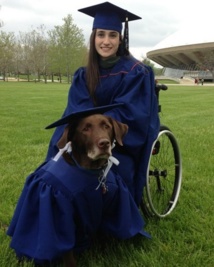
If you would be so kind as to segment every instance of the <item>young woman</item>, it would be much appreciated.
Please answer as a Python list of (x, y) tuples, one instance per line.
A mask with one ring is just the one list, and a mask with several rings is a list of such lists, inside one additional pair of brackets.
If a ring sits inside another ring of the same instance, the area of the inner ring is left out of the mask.
[[(19, 257), (26, 257), (34, 260), (37, 264), (52, 263), (60, 259), (66, 254), (69, 262), (65, 266), (76, 266), (70, 252), (84, 249), (90, 245), (90, 237), (100, 231), (121, 239), (131, 238), (137, 234), (148, 235), (144, 230), (144, 222), (138, 207), (141, 200), (143, 187), (145, 183), (147, 165), (152, 144), (159, 132), (159, 125), (157, 101), (155, 94), (153, 71), (131, 56), (128, 50), (127, 24), (125, 28), (125, 34), (123, 38), (121, 34), (122, 24), (127, 19), (132, 20), (140, 18), (107, 2), (99, 5), (79, 10), (94, 17), (93, 30), (91, 35), (88, 66), (79, 68), (76, 72), (69, 92), (67, 106), (63, 115), (65, 125), (58, 126), (51, 139), (46, 162), (28, 177), (7, 233), (12, 237), (11, 246)], [(113, 156), (119, 160), (119, 166), (113, 166), (106, 180), (109, 190), (105, 195), (100, 190), (95, 190), (95, 185), (98, 181), (96, 174), (99, 170), (78, 169), (78, 164), (72, 166), (75, 175), (71, 176), (71, 166), (64, 161), (62, 157), (52, 159), (58, 152), (57, 144), (61, 137), (72, 113), (78, 114), (96, 108), (96, 111), (106, 105), (105, 114), (116, 120), (128, 125), (129, 129), (123, 140), (123, 146), (116, 145), (113, 151)]]
[[(141, 18), (127, 11), (109, 3), (108, 2), (78, 10), (95, 18), (94, 19), (90, 41), (90, 46), (87, 66), (79, 68), (75, 73), (72, 84), (69, 91), (67, 107), (64, 112), (63, 117), (72, 112), (87, 108), (124, 102), (124, 107), (114, 109), (106, 114), (128, 125), (129, 129), (128, 133), (124, 141), (124, 147), (115, 146), (114, 155), (120, 162), (119, 166), (115, 167), (115, 171), (119, 173), (127, 185), (137, 204), (141, 201), (143, 185), (145, 185), (146, 173), (151, 147), (153, 142), (157, 136), (159, 131), (159, 122), (157, 101), (155, 91), (154, 75), (152, 69), (136, 59), (131, 55), (128, 49), (128, 21), (139, 19)], [(47, 161), (59, 151), (56, 145), (65, 127), (62, 126), (57, 128), (51, 140), (47, 156)], [(121, 35), (122, 27), (122, 22), (125, 22), (124, 36)]]

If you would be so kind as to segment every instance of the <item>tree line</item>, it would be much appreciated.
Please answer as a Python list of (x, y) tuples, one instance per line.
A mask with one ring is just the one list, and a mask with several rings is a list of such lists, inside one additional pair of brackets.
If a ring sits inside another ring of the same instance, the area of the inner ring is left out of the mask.
[(40, 81), (43, 78), (46, 82), (48, 78), (53, 81), (56, 76), (59, 81), (62, 81), (62, 76), (66, 76), (68, 83), (70, 82), (75, 70), (81, 65), (86, 64), (87, 50), (84, 37), (81, 29), (77, 27), (74, 23), (72, 16), (70, 14), (63, 18), (63, 26), (55, 26), (54, 29), (47, 31), (44, 25), (42, 25), (35, 29), (33, 29), (28, 32), (19, 32), (17, 36), (12, 32), (10, 34), (0, 30), (0, 75), (4, 81), (10, 75), (19, 79), (20, 75), (24, 74), (28, 81), (34, 76), (36, 80)]

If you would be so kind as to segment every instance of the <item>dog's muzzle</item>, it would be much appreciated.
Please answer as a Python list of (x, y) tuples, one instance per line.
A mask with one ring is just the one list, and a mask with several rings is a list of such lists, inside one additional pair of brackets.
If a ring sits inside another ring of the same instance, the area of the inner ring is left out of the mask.
[(93, 146), (88, 152), (88, 157), (93, 160), (104, 159), (108, 159), (112, 154), (111, 149), (112, 151), (112, 146), (110, 140), (109, 140), (105, 138), (102, 138), (98, 140), (97, 144), (93, 145)]

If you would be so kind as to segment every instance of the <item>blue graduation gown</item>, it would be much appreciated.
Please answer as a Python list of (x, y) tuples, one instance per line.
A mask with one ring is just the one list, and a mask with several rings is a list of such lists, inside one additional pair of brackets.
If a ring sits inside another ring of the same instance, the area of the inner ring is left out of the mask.
[[(152, 69), (132, 57), (121, 57), (120, 59), (112, 69), (104, 69), (100, 68), (100, 82), (96, 89), (96, 97), (98, 106), (120, 103), (125, 103), (123, 107), (114, 109), (110, 111), (106, 112), (106, 114), (117, 120), (127, 124), (129, 128), (128, 134), (125, 136), (123, 150), (122, 152), (115, 149), (113, 154), (119, 159), (120, 163), (119, 167), (115, 167), (127, 185), (135, 200), (138, 206), (141, 201), (142, 195), (142, 190), (145, 185), (146, 179), (146, 174), (151, 147), (158, 134), (160, 125), (158, 113), (158, 109), (157, 98), (155, 92), (154, 75)], [(67, 107), (64, 112), (63, 116), (69, 115), (72, 112), (94, 107), (92, 99), (90, 98), (85, 79), (85, 68), (82, 67), (76, 71), (69, 91)], [(62, 134), (65, 126), (57, 127), (51, 139), (47, 155), (47, 160), (52, 157), (59, 151), (56, 145)]]
[(58, 161), (51, 160), (38, 168), (35, 172), (28, 176), (13, 217), (7, 233), (12, 237), (11, 246), (16, 252), (19, 257), (26, 257), (33, 260), (37, 263), (54, 262), (61, 258), (64, 253), (70, 250), (81, 250), (87, 248), (90, 242), (90, 237), (98, 231), (104, 232), (112, 235), (117, 238), (122, 239), (130, 238), (139, 233), (148, 236), (143, 230), (144, 223), (139, 211), (128, 189), (119, 176), (110, 170), (107, 176), (107, 183), (108, 189), (107, 193), (103, 194), (101, 186), (97, 189), (100, 170), (87, 170), (77, 166), (72, 166), (65, 161), (61, 156)]

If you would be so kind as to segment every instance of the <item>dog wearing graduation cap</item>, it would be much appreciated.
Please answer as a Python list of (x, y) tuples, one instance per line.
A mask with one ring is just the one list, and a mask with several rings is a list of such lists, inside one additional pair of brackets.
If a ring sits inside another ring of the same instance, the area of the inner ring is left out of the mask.
[[(108, 151), (108, 156), (101, 157), (102, 164), (94, 165), (93, 161), (99, 160), (99, 158), (91, 160), (93, 168), (88, 168), (88, 165), (83, 167), (76, 156), (79, 152), (75, 150), (75, 144), (76, 133), (74, 127), (80, 126), (82, 122), (88, 118), (92, 121), (94, 114), (101, 114), (112, 108), (116, 108), (120, 106), (119, 104), (109, 106), (99, 107), (73, 113), (48, 126), (50, 128), (65, 124), (69, 125), (65, 129), (64, 135), (59, 143), (66, 144), (54, 158), (44, 163), (40, 166), (31, 174), (27, 178), (10, 225), (7, 234), (11, 236), (11, 248), (13, 248), (20, 259), (27, 259), (32, 260), (37, 264), (47, 265), (54, 264), (64, 260), (64, 267), (72, 267), (76, 266), (76, 262), (72, 253), (80, 252), (89, 247), (93, 236), (98, 232), (108, 234), (120, 239), (125, 239), (130, 238), (138, 234), (147, 235), (143, 230), (144, 223), (140, 214), (139, 210), (121, 177), (110, 169), (113, 163), (118, 164), (119, 162)], [(111, 141), (113, 144), (114, 137), (122, 146), (122, 138), (126, 133), (128, 128), (126, 125), (116, 121), (104, 115), (94, 115), (108, 124), (111, 129), (112, 126), (112, 137)]]

